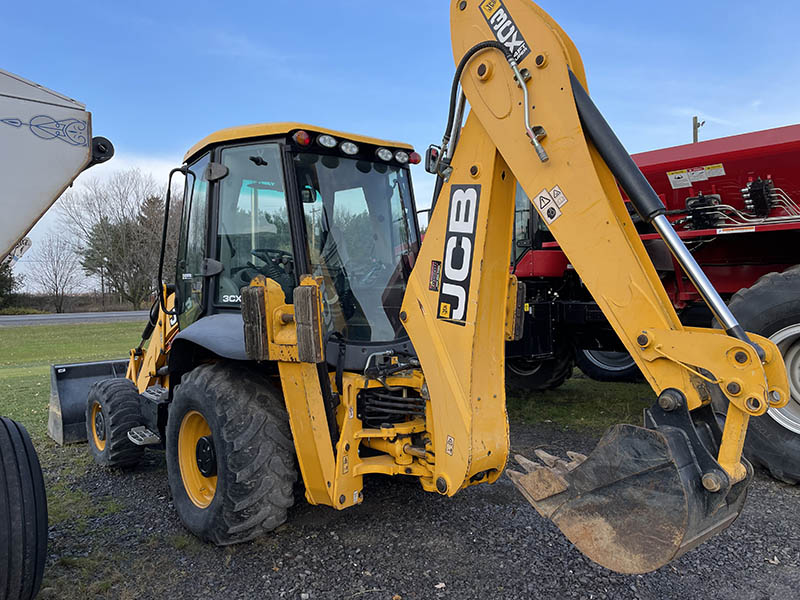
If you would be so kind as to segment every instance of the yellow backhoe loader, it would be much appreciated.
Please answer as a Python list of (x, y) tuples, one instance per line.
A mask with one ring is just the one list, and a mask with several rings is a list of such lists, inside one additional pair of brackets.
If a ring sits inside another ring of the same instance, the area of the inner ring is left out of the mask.
[[(186, 178), (175, 286), (162, 286), (142, 343), (131, 351), (126, 377), (97, 382), (83, 401), (91, 452), (102, 465), (132, 465), (148, 444), (164, 444), (174, 505), (186, 527), (205, 540), (224, 545), (250, 539), (284, 522), (299, 468), (308, 502), (343, 510), (363, 502), (363, 477), (375, 474), (412, 476), (425, 490), (450, 497), (472, 485), (492, 483), (502, 475), (510, 453), (504, 382), (504, 342), (519, 335), (523, 294), (509, 267), (515, 188), (521, 185), (657, 394), (642, 427), (619, 425), (609, 429), (589, 456), (517, 458), (524, 470), (508, 474), (532, 505), (591, 559), (617, 572), (638, 573), (656, 569), (731, 524), (741, 510), (753, 471), (741, 455), (748, 419), (786, 402), (790, 394), (781, 354), (770, 341), (742, 330), (672, 229), (659, 200), (589, 98), (582, 61), (571, 40), (552, 19), (530, 0), (464, 0), (451, 3), (452, 45), (457, 64), (444, 143), (427, 151), (425, 165), (440, 176), (436, 203), (423, 245), (418, 231), (408, 165), (422, 159), (407, 145), (297, 124), (254, 125), (215, 132), (192, 148), (175, 174)], [(620, 197), (616, 177), (643, 218), (653, 224), (715, 313), (722, 330), (685, 328), (676, 316)], [(715, 394), (730, 402), (722, 431), (710, 406)]]

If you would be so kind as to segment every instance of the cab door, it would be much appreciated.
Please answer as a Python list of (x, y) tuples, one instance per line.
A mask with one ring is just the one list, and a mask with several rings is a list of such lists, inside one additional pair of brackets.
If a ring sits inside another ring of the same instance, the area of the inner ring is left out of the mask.
[(205, 279), (203, 275), (203, 262), (207, 255), (209, 184), (206, 173), (210, 156), (207, 154), (188, 167), (190, 171), (186, 178), (181, 224), (180, 241), (178, 251), (176, 276), (178, 319), (180, 329), (184, 329), (194, 322), (202, 315), (204, 307)]

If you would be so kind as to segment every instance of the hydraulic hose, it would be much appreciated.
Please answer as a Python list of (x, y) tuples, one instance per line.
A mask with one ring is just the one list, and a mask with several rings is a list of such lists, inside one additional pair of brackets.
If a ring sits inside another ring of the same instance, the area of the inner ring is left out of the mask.
[[(442, 140), (441, 155), (440, 160), (445, 159), (447, 152), (447, 148), (451, 139), (451, 133), (453, 129), (459, 95), (460, 81), (464, 70), (468, 64), (476, 54), (488, 49), (493, 48), (500, 51), (509, 62), (513, 61), (513, 57), (507, 53), (506, 48), (500, 42), (492, 40), (488, 40), (479, 43), (468, 50), (463, 56), (457, 66), (452, 83), (449, 105), (447, 125)], [(441, 175), (437, 175), (431, 206), (435, 207), (439, 195), (444, 182)]]

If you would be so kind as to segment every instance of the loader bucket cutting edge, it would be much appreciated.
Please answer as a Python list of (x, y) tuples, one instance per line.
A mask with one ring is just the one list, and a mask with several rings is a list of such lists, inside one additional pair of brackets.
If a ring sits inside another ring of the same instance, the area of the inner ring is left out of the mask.
[(128, 359), (114, 360), (73, 364), (51, 365), (51, 389), (48, 419), (48, 435), (60, 445), (86, 441), (85, 411), (89, 390), (95, 382), (107, 379), (125, 377), (128, 364)]
[(686, 432), (674, 427), (663, 427), (656, 430), (628, 425), (617, 425), (609, 429), (588, 457), (570, 453), (570, 463), (537, 450), (537, 455), (546, 466), (518, 456), (517, 460), (527, 472), (509, 471), (509, 475), (516, 486), (541, 515), (553, 521), (573, 544), (591, 560), (616, 572), (632, 574), (656, 570), (731, 524), (741, 511), (752, 470), (748, 465), (748, 478), (731, 487), (728, 483), (714, 495), (702, 488), (700, 468)]

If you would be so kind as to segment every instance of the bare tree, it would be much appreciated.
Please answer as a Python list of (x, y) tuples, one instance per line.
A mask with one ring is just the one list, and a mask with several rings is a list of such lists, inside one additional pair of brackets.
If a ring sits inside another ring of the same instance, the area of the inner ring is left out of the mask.
[(63, 313), (66, 298), (78, 290), (81, 279), (81, 267), (79, 257), (75, 254), (73, 246), (68, 240), (60, 236), (49, 236), (35, 247), (30, 276), (44, 294), (49, 297), (57, 313)]
[[(61, 221), (78, 241), (77, 250), (81, 257), (81, 265), (86, 273), (99, 277), (103, 296), (107, 287), (139, 309), (155, 289), (163, 221), (164, 201), (161, 191), (151, 176), (134, 169), (115, 173), (109, 180), (94, 180), (79, 189), (66, 193), (60, 201)], [(173, 201), (166, 254), (167, 256), (165, 274), (173, 274), (174, 268), (169, 267), (169, 260), (174, 261), (180, 203)], [(175, 190), (173, 199), (181, 197)]]
[(66, 192), (59, 201), (62, 222), (83, 241), (90, 239), (92, 227), (104, 218), (111, 223), (135, 220), (141, 206), (148, 198), (161, 196), (161, 189), (151, 175), (142, 173), (138, 168), (115, 172), (109, 179), (102, 180), (98, 179), (90, 180), (80, 187)]

